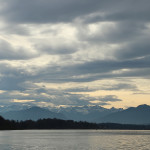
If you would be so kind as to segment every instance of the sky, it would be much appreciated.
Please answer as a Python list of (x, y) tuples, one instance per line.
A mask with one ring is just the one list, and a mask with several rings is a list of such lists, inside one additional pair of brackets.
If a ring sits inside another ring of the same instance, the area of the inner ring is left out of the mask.
[(114, 107), (119, 108), (126, 108), (132, 106), (137, 106), (141, 104), (146, 104), (150, 105), (150, 14), (150, 0), (6, 0), (0, 0), (0, 107), (15, 104), (56, 107), (80, 106), (87, 105), (99, 105), (108, 108)]

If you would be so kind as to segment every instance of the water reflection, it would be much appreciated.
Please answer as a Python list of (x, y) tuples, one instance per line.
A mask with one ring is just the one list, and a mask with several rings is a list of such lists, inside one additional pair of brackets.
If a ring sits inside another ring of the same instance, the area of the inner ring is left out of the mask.
[(116, 150), (121, 149), (144, 150), (149, 149), (150, 145), (149, 141), (150, 137), (150, 131), (137, 131), (127, 130), (123, 131), (117, 130), (27, 130), (25, 131), (0, 131), (0, 150)]

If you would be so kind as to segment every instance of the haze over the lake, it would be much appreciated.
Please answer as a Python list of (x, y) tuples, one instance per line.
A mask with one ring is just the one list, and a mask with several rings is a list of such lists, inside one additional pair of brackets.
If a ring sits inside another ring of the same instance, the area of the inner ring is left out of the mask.
[(4, 106), (12, 104), (25, 104), (43, 106), (71, 106), (94, 105), (100, 105), (106, 107), (123, 107), (136, 106), (142, 104), (150, 104), (150, 0), (0, 0), (0, 106)]

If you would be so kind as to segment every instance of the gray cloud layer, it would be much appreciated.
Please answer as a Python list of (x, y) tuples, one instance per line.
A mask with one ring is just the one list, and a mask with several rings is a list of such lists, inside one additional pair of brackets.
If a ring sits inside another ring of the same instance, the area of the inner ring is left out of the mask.
[[(137, 85), (133, 83), (120, 83), (109, 86), (93, 87), (84, 86), (84, 82), (90, 82), (107, 79), (107, 80), (126, 79), (131, 77), (149, 80), (150, 68), (150, 44), (149, 40), (150, 34), (150, 0), (126, 0), (122, 1), (118, 0), (82, 0), (84, 1), (76, 0), (48, 0), (28, 0), (24, 1), (16, 0), (0, 0), (0, 18), (1, 20), (0, 27), (0, 90), (6, 91), (1, 95), (0, 100), (11, 101), (12, 97), (8, 94), (5, 98), (6, 93), (17, 91), (26, 93), (30, 96), (13, 95), (13, 98), (25, 100), (35, 99), (38, 102), (49, 102), (58, 105), (86, 105), (97, 99), (83, 94), (71, 94), (71, 92), (91, 92), (99, 90), (125, 90), (138, 91)], [(44, 83), (81, 83), (82, 87), (73, 87), (62, 89), (61, 93), (58, 89), (52, 89), (52, 93), (45, 88), (44, 91), (37, 93), (37, 89), (41, 90), (35, 83)], [(108, 94), (108, 96), (99, 97), (100, 104), (105, 103), (121, 101), (117, 96)], [(48, 94), (50, 96), (43, 96), (42, 93)]]
[(92, 1), (92, 0), (81, 1), (77, 0), (76, 1), (62, 0), (61, 2), (58, 0), (42, 0), (44, 1), (38, 0), (25, 0), (27, 1), (11, 0), (7, 1), (1, 0), (3, 7), (1, 11), (1, 13), (6, 17), (4, 18), (10, 21), (24, 23), (31, 23), (35, 22), (40, 23), (55, 22), (59, 22), (70, 21), (80, 16), (84, 16), (95, 13), (102, 13), (102, 15), (96, 16), (92, 21), (96, 22), (94, 21), (101, 20), (99, 21), (112, 20), (139, 20), (139, 18), (143, 21), (148, 20), (150, 19), (149, 15), (150, 11), (149, 9), (150, 5), (148, 0), (142, 0), (144, 1), (136, 0), (128, 0), (124, 1), (114, 0), (110, 1), (106, 0), (100, 0), (102, 1), (96, 0)]
[(32, 58), (37, 57), (37, 54), (35, 54), (31, 52), (30, 52), (26, 49), (22, 47), (17, 48), (13, 47), (10, 43), (4, 40), (1, 40), (0, 38), (0, 59), (3, 60), (21, 60), (28, 59)]

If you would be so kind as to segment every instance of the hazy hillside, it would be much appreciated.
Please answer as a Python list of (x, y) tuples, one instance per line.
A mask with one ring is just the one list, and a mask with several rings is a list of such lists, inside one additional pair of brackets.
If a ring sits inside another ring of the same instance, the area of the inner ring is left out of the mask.
[(86, 106), (76, 107), (72, 107), (62, 108), (64, 107), (56, 108), (49, 108), (49, 110), (45, 108), (35, 107), (28, 108), (23, 110), (10, 111), (6, 112), (1, 112), (0, 115), (2, 115), (5, 119), (14, 120), (27, 120), (31, 119), (32, 120), (36, 120), (46, 118), (55, 118), (68, 120), (81, 121), (93, 122), (100, 123), (108, 123), (106, 122), (112, 123), (131, 124), (150, 124), (150, 106), (146, 105), (141, 105), (137, 107), (131, 107), (125, 110), (121, 109), (111, 108), (112, 109), (107, 109), (103, 107), (97, 106)]
[(77, 107), (69, 107), (65, 108), (61, 107), (56, 109), (52, 108), (49, 110), (56, 112), (58, 112), (65, 115), (67, 119), (69, 119), (77, 121), (83, 121), (94, 122), (98, 122), (98, 118), (103, 117), (114, 112), (117, 112), (122, 110), (123, 109), (110, 108), (112, 109), (107, 109), (103, 107), (97, 106), (83, 106), (79, 107), (75, 106)]
[(60, 113), (58, 113), (52, 112), (46, 109), (38, 107), (31, 107), (31, 108), (23, 110), (16, 111), (12, 111), (1, 113), (1, 114), (5, 119), (14, 120), (36, 120), (46, 118), (52, 118), (65, 119), (65, 117)]
[[(82, 121), (95, 122), (99, 122), (99, 118), (101, 118), (114, 112), (117, 112), (122, 110), (123, 109), (110, 108), (112, 109), (107, 109), (103, 107), (97, 106), (89, 106), (71, 107), (63, 108), (65, 107), (53, 108), (45, 108), (35, 107), (35, 106), (30, 108), (24, 107), (14, 106), (14, 104), (11, 108), (11, 106), (1, 109), (0, 115), (7, 119), (20, 120), (25, 120), (29, 119), (36, 120), (42, 118), (55, 118), (64, 119), (68, 119), (76, 121)], [(17, 111), (14, 111), (15, 110)]]
[(141, 105), (137, 107), (131, 107), (125, 110), (118, 112), (110, 114), (102, 118), (99, 118), (99, 121), (102, 122), (120, 123), (125, 124), (150, 124), (150, 106), (146, 105)]

